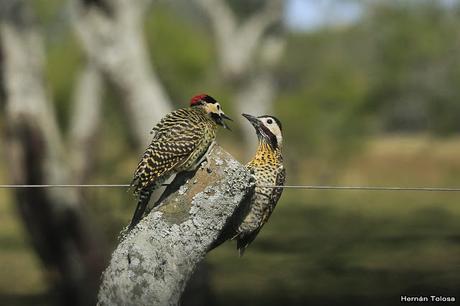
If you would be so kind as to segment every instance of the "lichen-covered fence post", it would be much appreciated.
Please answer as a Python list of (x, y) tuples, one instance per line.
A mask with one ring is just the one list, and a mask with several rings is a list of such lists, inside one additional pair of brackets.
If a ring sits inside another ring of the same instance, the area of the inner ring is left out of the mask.
[(98, 305), (178, 305), (183, 291), (198, 264), (203, 260), (207, 252), (217, 243), (224, 228), (228, 227), (234, 220), (235, 213), (245, 198), (251, 192), (251, 174), (218, 145), (211, 152), (206, 165), (177, 190), (171, 193), (140, 222), (138, 226), (123, 239), (114, 252), (109, 266), (104, 273), (98, 299)]

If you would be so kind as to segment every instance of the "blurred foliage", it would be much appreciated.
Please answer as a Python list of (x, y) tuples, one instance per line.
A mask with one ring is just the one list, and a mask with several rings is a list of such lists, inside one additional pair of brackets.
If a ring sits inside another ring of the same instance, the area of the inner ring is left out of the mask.
[(52, 98), (53, 103), (55, 104), (58, 122), (62, 128), (66, 129), (68, 125), (72, 109), (73, 97), (73, 93), (76, 83), (78, 74), (84, 63), (84, 57), (80, 45), (69, 21), (68, 13), (65, 6), (58, 0), (35, 0), (32, 4), (45, 39), (46, 56), (45, 71), (45, 82), (47, 91)]
[(311, 154), (323, 154), (327, 151), (331, 152), (339, 148), (343, 152), (355, 146), (355, 140), (364, 134), (368, 122), (364, 108), (369, 88), (369, 83), (366, 70), (358, 63), (366, 63), (366, 53), (355, 47), (353, 33), (342, 34), (325, 30), (308, 35), (296, 34), (290, 37), (286, 55), (280, 69), (280, 80), (281, 94), (280, 101), (277, 105), (277, 111), (281, 118), (290, 118), (285, 133), (287, 142), (301, 139), (294, 148), (296, 156), (306, 150)]
[(251, 16), (258, 11), (264, 6), (266, 1), (262, 0), (231, 0), (233, 1), (228, 1), (229, 5), (235, 14), (239, 19), (240, 20), (244, 20), (249, 17)]
[(281, 66), (279, 80), (282, 93), (277, 109), (281, 117), (292, 118), (287, 133), (291, 139), (302, 139), (295, 148), (302, 151), (302, 143), (311, 151), (331, 150), (336, 142), (340, 151), (355, 145), (353, 141), (358, 137), (379, 132), (427, 132), (439, 135), (447, 135), (460, 131), (460, 93), (458, 86), (460, 71), (460, 26), (459, 9), (447, 8), (434, 1), (372, 1), (364, 12), (364, 16), (354, 25), (342, 28), (325, 29), (306, 34), (302, 33), (291, 34), (284, 62)]
[(46, 67), (46, 79), (49, 87), (48, 90), (52, 95), (56, 107), (58, 120), (61, 126), (67, 127), (70, 116), (70, 112), (73, 110), (72, 103), (73, 93), (76, 83), (78, 74), (82, 68), (82, 54), (75, 36), (72, 33), (69, 28), (58, 43), (52, 43), (48, 45), (48, 55), (49, 55)]
[(442, 7), (439, 2), (431, 1), (410, 1), (406, 4), (391, 5), (380, 2), (368, 13), (363, 21), (363, 26), (367, 27), (367, 37), (372, 37), (375, 53), (374, 61), (375, 65), (374, 71), (377, 76), (374, 89), (369, 98), (371, 104), (379, 115), (383, 129), (389, 131), (429, 131), (439, 134), (448, 134), (460, 131), (460, 105), (458, 101), (460, 92), (454, 84), (458, 84), (460, 72), (460, 63), (458, 55), (460, 51), (460, 13), (460, 9)]
[(191, 27), (187, 21), (177, 16), (171, 7), (167, 6), (153, 10), (146, 22), (146, 36), (154, 66), (160, 72), (159, 74), (167, 90), (177, 107), (183, 107), (185, 103), (190, 97), (190, 93), (200, 92), (212, 85), (214, 75), (217, 68), (214, 47), (206, 30), (199, 27)]

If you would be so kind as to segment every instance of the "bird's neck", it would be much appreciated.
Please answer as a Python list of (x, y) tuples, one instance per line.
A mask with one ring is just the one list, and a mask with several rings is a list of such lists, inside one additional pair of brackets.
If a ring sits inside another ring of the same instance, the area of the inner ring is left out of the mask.
[(278, 164), (283, 161), (282, 160), (282, 156), (281, 149), (278, 147), (274, 148), (267, 143), (263, 141), (259, 141), (255, 156), (251, 162), (253, 164), (264, 164), (268, 163), (273, 164)]

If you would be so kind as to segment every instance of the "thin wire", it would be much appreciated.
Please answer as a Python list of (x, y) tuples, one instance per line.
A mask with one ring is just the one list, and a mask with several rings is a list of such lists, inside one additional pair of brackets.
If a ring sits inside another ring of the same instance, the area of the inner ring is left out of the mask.
[(11, 184), (9, 185), (0, 185), (0, 188), (10, 188), (14, 189), (23, 188), (113, 188), (128, 187), (131, 185), (127, 184), (33, 184), (35, 185), (27, 184)]
[[(347, 190), (370, 191), (404, 191), (427, 192), (460, 192), (460, 188), (440, 187), (402, 187), (380, 186), (332, 186), (310, 185), (294, 185), (276, 186), (264, 185), (257, 187), (266, 188), (300, 189), (319, 190)], [(0, 185), (0, 188), (6, 189), (9, 188), (13, 189), (24, 188), (125, 188), (131, 186), (128, 184), (43, 184), (39, 185), (17, 184), (11, 184), (9, 185)], [(167, 186), (167, 184), (163, 184), (163, 186)]]
[(261, 186), (259, 187), (272, 188), (280, 188), (299, 189), (322, 190), (350, 190), (373, 191), (402, 191), (435, 192), (460, 192), (460, 188), (438, 187), (402, 187), (380, 186), (327, 186), (307, 185), (303, 186), (299, 185), (287, 185), (283, 186)]

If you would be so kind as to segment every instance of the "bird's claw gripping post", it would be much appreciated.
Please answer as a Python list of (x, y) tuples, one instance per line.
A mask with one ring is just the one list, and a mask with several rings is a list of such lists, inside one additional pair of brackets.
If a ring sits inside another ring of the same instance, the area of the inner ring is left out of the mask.
[(256, 177), (253, 171), (251, 171), (249, 186), (247, 187), (252, 188), (256, 187)]
[(210, 167), (209, 158), (210, 154), (215, 146), (217, 142), (213, 141), (199, 163), (201, 171), (202, 170), (206, 170), (208, 174), (209, 173), (212, 173), (212, 169)]

